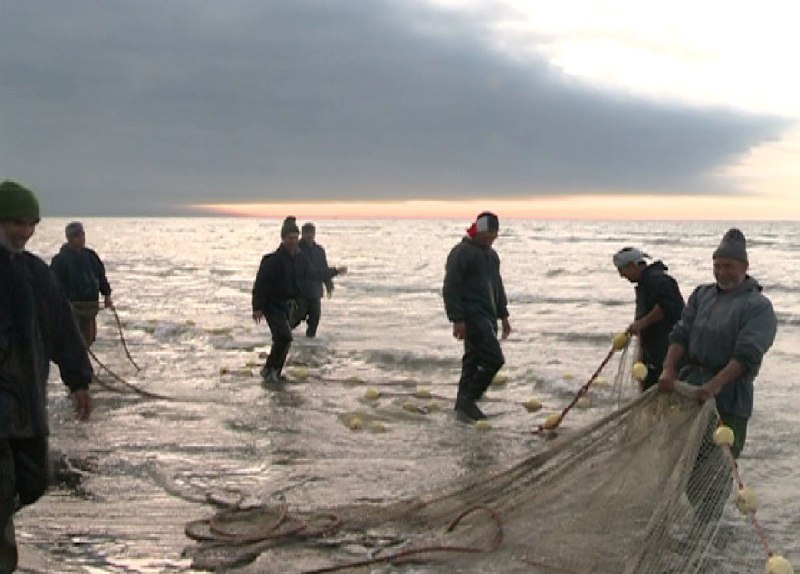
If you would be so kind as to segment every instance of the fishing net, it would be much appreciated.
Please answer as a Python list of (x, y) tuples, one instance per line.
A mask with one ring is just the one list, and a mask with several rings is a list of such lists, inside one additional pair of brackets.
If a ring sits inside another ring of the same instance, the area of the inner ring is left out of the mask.
[[(543, 450), (504, 470), (460, 480), (448, 488), (389, 505), (345, 505), (333, 508), (293, 508), (283, 504), (246, 507), (233, 503), (210, 518), (187, 523), (186, 534), (198, 543), (186, 549), (194, 568), (218, 571), (257, 560), (252, 571), (291, 573), (334, 572), (407, 572), (586, 573), (590, 572), (671, 573), (730, 571), (714, 544), (722, 514), (731, 495), (735, 468), (730, 451), (711, 440), (719, 421), (712, 400), (700, 406), (688, 386), (678, 384), (681, 392), (661, 393), (652, 388), (585, 427), (543, 443)], [(749, 546), (750, 562), (736, 560), (738, 572), (761, 570), (764, 561)], [(629, 361), (621, 360), (617, 380), (629, 376)], [(612, 392), (622, 396), (616, 380)]]

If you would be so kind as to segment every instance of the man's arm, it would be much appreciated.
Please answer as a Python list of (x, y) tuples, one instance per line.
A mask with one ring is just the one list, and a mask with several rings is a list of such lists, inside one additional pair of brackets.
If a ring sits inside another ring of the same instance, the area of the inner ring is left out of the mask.
[(266, 303), (268, 294), (270, 279), (272, 275), (272, 268), (275, 263), (269, 264), (276, 259), (273, 254), (269, 254), (262, 257), (254, 284), (252, 290), (252, 300), (251, 300), (253, 320), (258, 324), (264, 315), (266, 310)]
[[(447, 318), (455, 325), (463, 324), (465, 320), (463, 304), (463, 287), (465, 268), (465, 263), (460, 249), (457, 247), (452, 250), (448, 256), (445, 267), (445, 274), (442, 292)], [(454, 331), (454, 335), (458, 338), (458, 334)]]
[(112, 307), (113, 303), (111, 299), (111, 288), (107, 279), (106, 270), (104, 264), (97, 254), (94, 253), (98, 268), (98, 275), (99, 289), (104, 298), (104, 303), (105, 307)]

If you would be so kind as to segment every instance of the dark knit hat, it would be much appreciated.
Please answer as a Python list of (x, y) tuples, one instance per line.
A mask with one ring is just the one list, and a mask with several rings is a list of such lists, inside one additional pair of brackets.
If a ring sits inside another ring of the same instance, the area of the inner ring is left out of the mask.
[(309, 231), (311, 232), (315, 232), (315, 227), (314, 223), (311, 222), (307, 222), (303, 224), (302, 229), (303, 232)]
[(292, 216), (287, 216), (284, 221), (281, 228), (281, 238), (284, 238), (291, 233), (299, 234), (300, 232), (296, 222), (296, 217)]
[(743, 233), (737, 228), (730, 228), (724, 235), (718, 247), (713, 254), (713, 258), (724, 257), (735, 259), (748, 264), (748, 258), (746, 250), (746, 239)]
[(40, 218), (40, 211), (38, 201), (32, 191), (12, 181), (7, 180), (0, 183), (0, 219), (32, 219), (38, 222)]

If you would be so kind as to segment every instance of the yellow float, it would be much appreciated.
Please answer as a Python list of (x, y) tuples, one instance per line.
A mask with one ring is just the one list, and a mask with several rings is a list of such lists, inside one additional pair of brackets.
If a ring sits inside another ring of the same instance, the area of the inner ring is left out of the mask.
[(615, 351), (619, 351), (626, 347), (630, 340), (630, 336), (627, 332), (623, 332), (615, 335), (612, 340), (612, 346)]

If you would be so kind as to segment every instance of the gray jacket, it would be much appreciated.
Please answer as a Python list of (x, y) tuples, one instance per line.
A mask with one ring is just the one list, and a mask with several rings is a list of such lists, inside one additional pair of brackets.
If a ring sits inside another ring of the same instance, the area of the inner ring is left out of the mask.
[(762, 288), (756, 280), (748, 276), (741, 285), (730, 291), (722, 291), (714, 284), (700, 285), (691, 295), (679, 321), (670, 335), (670, 343), (678, 343), (686, 349), (686, 364), (680, 374), (681, 379), (698, 386), (703, 385), (727, 365), (732, 358), (738, 360), (745, 368), (744, 374), (724, 387), (715, 399), (720, 413), (751, 417), (753, 406), (753, 383), (759, 371), (763, 357), (773, 343), (777, 329), (777, 320), (770, 300), (761, 293)]

